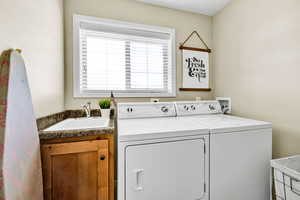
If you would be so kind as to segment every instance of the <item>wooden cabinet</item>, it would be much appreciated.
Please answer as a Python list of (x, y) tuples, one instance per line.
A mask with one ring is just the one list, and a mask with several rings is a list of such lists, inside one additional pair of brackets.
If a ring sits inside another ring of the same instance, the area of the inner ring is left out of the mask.
[(51, 144), (45, 144), (41, 145), (44, 185), (44, 192), (45, 200), (113, 200), (113, 176), (113, 171), (112, 167), (113, 159), (111, 157), (108, 138), (102, 140), (96, 140), (75, 142)]

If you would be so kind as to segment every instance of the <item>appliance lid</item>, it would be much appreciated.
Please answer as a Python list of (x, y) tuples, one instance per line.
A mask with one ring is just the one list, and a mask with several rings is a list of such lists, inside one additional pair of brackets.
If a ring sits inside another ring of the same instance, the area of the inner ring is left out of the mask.
[(219, 115), (209, 115), (197, 116), (197, 122), (200, 123), (205, 124), (210, 130), (210, 134), (225, 133), (242, 131), (253, 130), (271, 128), (272, 128), (272, 124), (268, 122), (254, 120), (240, 117), (221, 114), (217, 114)]
[(118, 119), (118, 137), (120, 141), (138, 140), (153, 139), (175, 137), (182, 137), (187, 136), (198, 135), (209, 134), (209, 130), (208, 127), (200, 123), (198, 123), (190, 117), (163, 117), (159, 118), (154, 118), (132, 119)]

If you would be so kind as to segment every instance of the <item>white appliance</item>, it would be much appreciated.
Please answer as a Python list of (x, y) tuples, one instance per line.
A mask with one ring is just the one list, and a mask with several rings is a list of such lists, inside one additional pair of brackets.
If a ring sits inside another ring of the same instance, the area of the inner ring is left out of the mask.
[(199, 123), (195, 123), (187, 118), (180, 118), (176, 117), (175, 103), (123, 103), (118, 105), (118, 200), (209, 200), (209, 158), (208, 154), (209, 148), (209, 130)]
[(272, 127), (271, 123), (264, 122), (227, 115), (220, 114), (220, 110), (209, 103), (210, 108), (216, 111), (214, 115), (202, 115), (207, 106), (207, 102), (181, 102), (176, 104), (184, 118), (189, 114), (197, 116), (192, 119), (196, 123), (205, 124), (210, 130), (210, 200), (266, 200), (270, 199), (270, 161), (272, 157)]
[(270, 199), (270, 167), (269, 163), (272, 158), (272, 131), (271, 124), (242, 118), (226, 116), (219, 116), (214, 120), (208, 119), (210, 124), (211, 131), (210, 144), (211, 142), (210, 161), (210, 166), (211, 174), (210, 178), (211, 190), (211, 200), (217, 200), (221, 199), (226, 200), (266, 200)]
[(272, 132), (270, 123), (223, 115), (218, 101), (199, 101), (197, 102), (153, 103), (126, 103), (118, 104), (118, 200), (241, 200), (264, 200), (269, 199), (269, 162), (271, 158)]

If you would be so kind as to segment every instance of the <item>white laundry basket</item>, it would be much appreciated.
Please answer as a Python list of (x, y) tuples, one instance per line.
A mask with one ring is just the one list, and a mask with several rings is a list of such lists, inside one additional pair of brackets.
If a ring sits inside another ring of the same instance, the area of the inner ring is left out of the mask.
[(281, 159), (273, 160), (271, 161), (271, 165), (273, 169), (274, 179), (276, 194), (276, 200), (300, 200), (300, 156), (292, 156), (294, 157), (290, 157)]

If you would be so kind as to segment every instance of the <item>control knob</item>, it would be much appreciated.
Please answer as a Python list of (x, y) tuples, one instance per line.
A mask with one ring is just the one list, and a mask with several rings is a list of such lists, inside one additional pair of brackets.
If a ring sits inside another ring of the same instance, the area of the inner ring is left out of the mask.
[(214, 111), (216, 109), (214, 105), (212, 104), (209, 105), (209, 110)]
[(189, 109), (190, 108), (186, 105), (185, 104), (184, 108), (187, 112)]
[(128, 106), (127, 111), (128, 113), (132, 113), (133, 112), (133, 108), (129, 107)]
[(167, 113), (169, 110), (170, 109), (166, 106), (162, 106), (161, 109), (161, 110), (163, 113)]
[(192, 104), (190, 108), (192, 108), (190, 109), (194, 111), (195, 109), (196, 111), (196, 107), (193, 105)]

